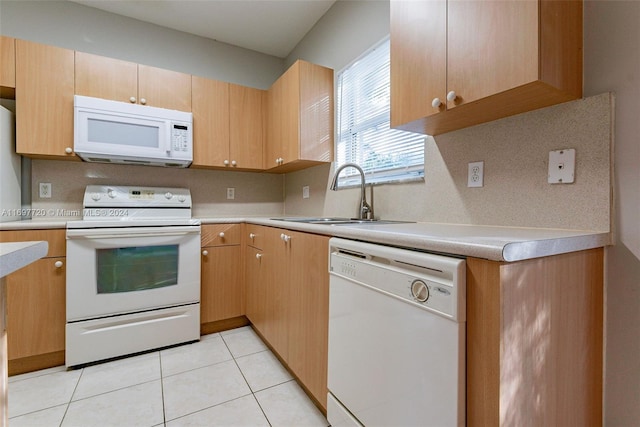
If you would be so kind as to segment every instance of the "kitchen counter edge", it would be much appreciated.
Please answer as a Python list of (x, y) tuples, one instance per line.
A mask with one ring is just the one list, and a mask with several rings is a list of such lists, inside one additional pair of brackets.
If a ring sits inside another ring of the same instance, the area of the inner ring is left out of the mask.
[[(511, 262), (556, 255), (612, 245), (611, 233), (606, 232), (514, 227), (487, 226), (427, 223), (379, 224), (366, 224), (343, 226), (311, 224), (278, 220), (262, 217), (200, 217), (202, 224), (245, 223), (268, 226), (388, 245), (445, 254), (474, 257), (497, 261)], [(29, 220), (0, 223), (0, 230), (57, 229), (64, 229), (69, 219), (58, 220)]]
[(20, 269), (45, 256), (48, 250), (48, 242), (44, 241), (29, 241), (25, 242), (16, 242), (0, 243), (0, 279)]

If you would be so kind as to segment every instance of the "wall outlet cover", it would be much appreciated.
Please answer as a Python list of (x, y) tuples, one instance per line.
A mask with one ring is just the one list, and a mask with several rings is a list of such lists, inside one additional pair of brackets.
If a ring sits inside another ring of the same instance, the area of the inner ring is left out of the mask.
[(549, 151), (548, 179), (548, 183), (553, 184), (564, 184), (573, 183), (575, 179), (575, 156), (576, 152), (575, 149), (565, 149), (561, 150)]
[(308, 199), (310, 197), (309, 190), (309, 186), (303, 186), (302, 191), (303, 194), (302, 195), (303, 199)]
[(227, 188), (227, 199), (230, 200), (235, 199), (235, 188)]
[(467, 187), (483, 187), (483, 172), (484, 164), (483, 160), (478, 162), (472, 162), (468, 164), (468, 180)]
[(50, 183), (39, 183), (39, 197), (42, 198), (51, 198), (52, 196), (52, 184)]

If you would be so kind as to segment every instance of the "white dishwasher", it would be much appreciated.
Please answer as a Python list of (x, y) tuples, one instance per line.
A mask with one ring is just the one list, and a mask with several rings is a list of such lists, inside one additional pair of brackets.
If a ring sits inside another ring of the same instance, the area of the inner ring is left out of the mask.
[(328, 420), (333, 427), (347, 426), (465, 426), (465, 307), (466, 267), (463, 259), (335, 238), (330, 239), (330, 305), (329, 309)]

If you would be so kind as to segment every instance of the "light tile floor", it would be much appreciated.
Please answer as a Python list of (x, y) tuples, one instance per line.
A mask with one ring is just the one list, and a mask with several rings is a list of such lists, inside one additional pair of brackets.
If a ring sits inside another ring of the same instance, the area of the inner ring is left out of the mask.
[(217, 334), (206, 335), (198, 342), (68, 371), (61, 367), (10, 377), (9, 382), (9, 426), (79, 426), (83, 427), (194, 426), (329, 426), (326, 419), (250, 327), (244, 327)]

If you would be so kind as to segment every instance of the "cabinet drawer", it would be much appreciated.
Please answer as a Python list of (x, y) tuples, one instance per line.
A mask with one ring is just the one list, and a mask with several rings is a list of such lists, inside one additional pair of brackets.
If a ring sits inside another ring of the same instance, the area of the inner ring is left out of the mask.
[(241, 224), (206, 224), (202, 225), (201, 234), (201, 247), (216, 246), (240, 245), (241, 239)]
[(267, 238), (268, 232), (272, 228), (258, 225), (247, 224), (245, 228), (245, 233), (246, 241), (248, 246), (260, 249), (264, 249)]
[(0, 242), (40, 241), (48, 241), (48, 251), (46, 257), (62, 257), (66, 256), (66, 231), (63, 229), (56, 230), (44, 229), (42, 230), (18, 230), (4, 231), (0, 232)]

